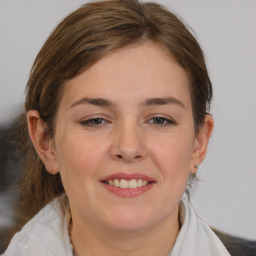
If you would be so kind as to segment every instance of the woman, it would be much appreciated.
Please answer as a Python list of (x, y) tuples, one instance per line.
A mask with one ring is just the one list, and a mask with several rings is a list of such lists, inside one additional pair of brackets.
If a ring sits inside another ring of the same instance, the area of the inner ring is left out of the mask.
[[(198, 218), (189, 202), (189, 190), (195, 179), (198, 166), (204, 159), (213, 126), (212, 116), (208, 113), (212, 96), (212, 87), (207, 71), (202, 50), (193, 36), (178, 18), (160, 5), (152, 3), (141, 3), (135, 0), (123, 1), (112, 0), (86, 4), (71, 14), (60, 23), (43, 46), (34, 63), (27, 86), (27, 95), (25, 105), (25, 113), (21, 119), (21, 131), (28, 130), (30, 138), (22, 137), (25, 172), (21, 190), (22, 209), (21, 216), (27, 217), (20, 222), (27, 223), (13, 238), (4, 255), (174, 255), (230, 255), (220, 241), (206, 224)], [(186, 190), (187, 200), (183, 195)]]

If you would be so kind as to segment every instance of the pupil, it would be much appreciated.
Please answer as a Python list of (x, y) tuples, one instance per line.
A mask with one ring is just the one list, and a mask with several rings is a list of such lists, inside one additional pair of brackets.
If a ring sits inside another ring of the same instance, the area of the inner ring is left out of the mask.
[(95, 124), (101, 124), (102, 120), (101, 118), (97, 118), (90, 121), (92, 122), (90, 123)]
[(157, 123), (160, 124), (158, 123), (163, 124), (164, 122), (164, 118), (158, 117), (156, 118), (155, 119), (155, 123)]

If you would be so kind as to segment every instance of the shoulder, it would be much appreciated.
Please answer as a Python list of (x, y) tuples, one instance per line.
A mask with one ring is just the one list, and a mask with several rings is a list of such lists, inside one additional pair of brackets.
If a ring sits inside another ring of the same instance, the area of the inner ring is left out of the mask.
[(226, 247), (232, 256), (247, 256), (256, 255), (256, 241), (253, 241), (230, 235), (219, 231), (215, 229), (213, 229), (214, 233), (216, 234)]
[(22, 255), (30, 256), (35, 255), (40, 256), (47, 255), (72, 255), (67, 252), (71, 252), (70, 248), (69, 237), (68, 239), (67, 220), (68, 216), (63, 214), (61, 210), (57, 199), (52, 202), (44, 207), (41, 211), (24, 226), (21, 231), (15, 234), (3, 256)]

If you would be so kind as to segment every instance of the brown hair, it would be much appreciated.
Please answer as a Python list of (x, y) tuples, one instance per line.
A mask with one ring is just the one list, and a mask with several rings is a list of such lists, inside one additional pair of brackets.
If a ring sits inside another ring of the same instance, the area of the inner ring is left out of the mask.
[[(26, 89), (27, 93), (25, 104), (25, 112), (30, 110), (37, 110), (47, 126), (48, 136), (54, 136), (55, 117), (62, 94), (63, 82), (73, 78), (90, 67), (109, 53), (132, 44), (138, 44), (149, 41), (160, 45), (184, 68), (190, 80), (190, 90), (195, 128), (196, 133), (203, 123), (210, 104), (212, 93), (211, 83), (208, 75), (202, 50), (194, 37), (178, 17), (159, 4), (149, 2), (141, 3), (136, 0), (108, 0), (85, 4), (67, 17), (57, 26), (43, 46), (34, 62)], [(21, 203), (21, 215), (27, 217), (21, 221), (21, 225), (33, 216), (47, 203), (64, 193), (60, 175), (49, 175), (35, 150), (29, 137), (25, 113), (20, 118), (20, 141), (24, 173), (24, 178), (21, 184), (20, 198)]]

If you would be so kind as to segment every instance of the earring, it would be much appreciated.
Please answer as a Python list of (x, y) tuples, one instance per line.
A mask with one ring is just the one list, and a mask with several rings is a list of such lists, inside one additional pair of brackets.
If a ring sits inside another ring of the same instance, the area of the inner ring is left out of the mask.
[(197, 168), (198, 168), (199, 165), (198, 164), (194, 164), (194, 167)]

